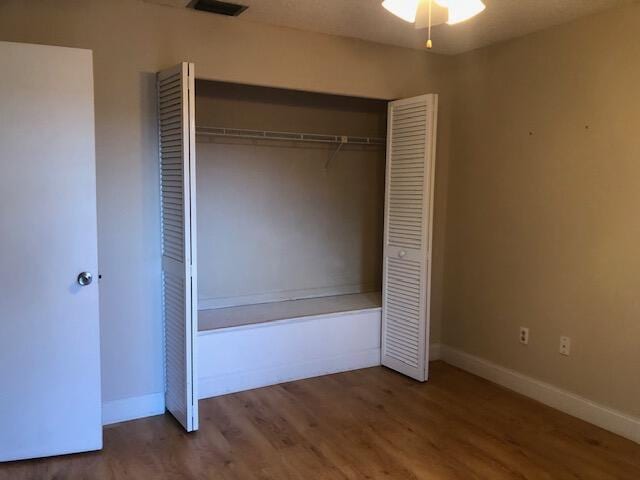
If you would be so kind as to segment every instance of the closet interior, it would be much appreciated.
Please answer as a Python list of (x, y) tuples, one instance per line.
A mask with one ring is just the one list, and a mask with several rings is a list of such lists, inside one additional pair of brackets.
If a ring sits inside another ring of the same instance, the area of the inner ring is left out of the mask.
[(197, 236), (198, 254), (198, 328), (200, 332), (258, 324), (264, 322), (381, 308), (381, 298), (385, 188), (385, 153), (388, 103), (384, 101), (200, 80), (195, 83)]
[(437, 95), (429, 94), (390, 102), (194, 79), (195, 65), (185, 62), (158, 73), (158, 89), (161, 184), (163, 303), (166, 407), (188, 432), (198, 428), (198, 399), (300, 379), (383, 364), (422, 382), (428, 377), (429, 292)]

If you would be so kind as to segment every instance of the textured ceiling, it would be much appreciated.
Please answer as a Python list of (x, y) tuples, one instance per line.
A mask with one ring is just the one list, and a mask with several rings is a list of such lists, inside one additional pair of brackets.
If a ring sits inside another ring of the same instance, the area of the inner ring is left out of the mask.
[[(380, 0), (226, 0), (250, 6), (237, 21), (252, 21), (342, 36), (352, 37), (386, 44), (412, 48), (424, 48), (427, 30), (419, 29), (395, 17), (382, 8)], [(511, 38), (520, 36), (616, 6), (631, 3), (638, 0), (483, 0), (487, 6), (485, 11), (471, 20), (454, 26), (440, 25), (433, 29), (434, 52), (449, 54), (460, 53)], [(147, 0), (156, 3), (184, 7), (188, 0)]]

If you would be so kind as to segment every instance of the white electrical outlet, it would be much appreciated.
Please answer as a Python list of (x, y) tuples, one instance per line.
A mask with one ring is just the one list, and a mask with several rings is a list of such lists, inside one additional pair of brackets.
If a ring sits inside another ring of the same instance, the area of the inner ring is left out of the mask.
[(570, 355), (571, 345), (571, 340), (570, 338), (565, 336), (561, 336), (560, 338), (560, 342), (559, 353), (563, 355), (568, 356)]
[(519, 339), (521, 344), (527, 345), (529, 342), (529, 328), (525, 327), (520, 327), (520, 334)]

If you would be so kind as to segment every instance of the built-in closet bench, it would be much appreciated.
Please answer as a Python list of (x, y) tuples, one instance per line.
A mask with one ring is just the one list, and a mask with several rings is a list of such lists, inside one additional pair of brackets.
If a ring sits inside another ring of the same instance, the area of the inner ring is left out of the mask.
[(197, 347), (199, 399), (315, 376), (380, 365), (381, 295), (376, 292), (241, 306), (199, 311), (199, 330)]

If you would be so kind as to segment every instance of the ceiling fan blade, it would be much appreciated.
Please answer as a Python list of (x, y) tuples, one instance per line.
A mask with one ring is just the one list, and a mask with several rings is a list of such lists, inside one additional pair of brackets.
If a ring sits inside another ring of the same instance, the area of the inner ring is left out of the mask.
[[(416, 29), (424, 29), (428, 28), (429, 12), (429, 0), (420, 0), (418, 7), (415, 24), (414, 25)], [(447, 22), (448, 18), (448, 11), (446, 8), (442, 7), (434, 1), (432, 3), (432, 26), (440, 25)]]

